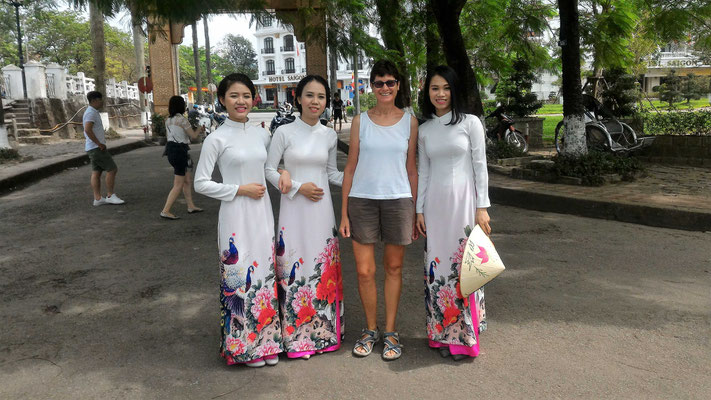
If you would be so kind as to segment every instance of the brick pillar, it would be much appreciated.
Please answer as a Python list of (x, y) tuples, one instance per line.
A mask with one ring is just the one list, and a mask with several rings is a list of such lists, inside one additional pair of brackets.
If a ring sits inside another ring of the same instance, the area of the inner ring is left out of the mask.
[[(316, 9), (314, 13), (309, 15), (310, 19), (306, 20), (302, 14), (295, 10), (281, 11), (277, 8), (276, 16), (292, 24), (297, 40), (305, 43), (306, 59), (306, 74), (312, 74), (319, 75), (325, 78), (328, 77), (326, 46), (325, 19), (325, 15), (322, 9)], [(312, 32), (307, 36), (305, 32), (307, 29)]]

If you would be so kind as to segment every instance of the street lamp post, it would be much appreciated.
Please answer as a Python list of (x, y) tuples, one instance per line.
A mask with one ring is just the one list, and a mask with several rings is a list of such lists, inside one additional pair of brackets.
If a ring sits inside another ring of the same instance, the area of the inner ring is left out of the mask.
[(19, 61), (19, 66), (22, 71), (22, 78), (23, 92), (24, 98), (27, 98), (27, 92), (26, 79), (24, 67), (24, 59), (22, 47), (22, 34), (20, 24), (20, 20), (19, 7), (22, 6), (22, 3), (18, 1), (8, 1), (7, 3), (15, 7), (15, 11), (17, 32), (18, 49)]

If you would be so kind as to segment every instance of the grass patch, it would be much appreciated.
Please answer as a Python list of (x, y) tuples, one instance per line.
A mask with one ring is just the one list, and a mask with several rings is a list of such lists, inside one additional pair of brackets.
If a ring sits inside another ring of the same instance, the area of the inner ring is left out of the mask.
[[(696, 100), (692, 100), (688, 105), (685, 99), (680, 102), (674, 103), (674, 109), (679, 110), (686, 110), (699, 108), (704, 107), (709, 107), (710, 105), (708, 98), (704, 98)], [(670, 110), (668, 102), (662, 102), (658, 100), (653, 100), (652, 103), (658, 110)], [(651, 109), (649, 102), (645, 99), (642, 103), (642, 107), (646, 109)]]
[(543, 140), (546, 141), (553, 142), (555, 137), (555, 128), (559, 122), (563, 120), (563, 116), (561, 115), (559, 116), (546, 116), (543, 122)]
[(537, 112), (537, 114), (562, 114), (563, 112), (563, 104), (544, 104)]

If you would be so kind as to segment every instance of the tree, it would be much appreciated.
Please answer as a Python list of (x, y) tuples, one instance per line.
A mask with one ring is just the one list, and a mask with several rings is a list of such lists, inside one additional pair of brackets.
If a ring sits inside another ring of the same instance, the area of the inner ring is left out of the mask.
[(258, 69), (256, 53), (251, 43), (252, 42), (240, 35), (227, 34), (221, 44), (218, 53), (233, 66), (235, 71), (246, 74), (252, 79), (258, 79)]
[(542, 106), (541, 102), (537, 100), (536, 94), (531, 91), (533, 83), (537, 77), (531, 67), (530, 63), (525, 58), (517, 58), (513, 64), (513, 73), (498, 82), (496, 91), (497, 99), (504, 107), (505, 111), (519, 117), (525, 117), (534, 113)]
[(480, 117), (484, 114), (478, 85), (478, 81), (468, 57), (459, 21), (461, 12), (467, 0), (445, 0), (439, 1), (433, 0), (429, 0), (430, 6), (434, 14), (437, 21), (439, 33), (442, 40), (446, 59), (448, 63), (457, 73), (464, 90), (461, 92), (464, 96), (464, 102), (469, 110)]
[(676, 70), (672, 69), (664, 79), (662, 84), (654, 88), (658, 91), (660, 100), (668, 103), (670, 109), (674, 109), (675, 105), (674, 104), (682, 99), (681, 84), (681, 77), (677, 75)]
[(617, 67), (606, 71), (605, 76), (605, 80), (609, 85), (602, 90), (603, 105), (611, 111), (615, 116), (620, 117), (633, 115), (636, 111), (635, 104), (640, 99), (641, 95), (639, 84), (635, 75), (627, 73), (625, 69)]
[[(180, 71), (180, 93), (185, 93), (190, 87), (195, 85), (195, 72), (193, 52), (191, 46), (180, 45), (177, 50), (178, 52), (178, 63)], [(211, 55), (212, 67), (211, 73), (213, 82), (218, 82), (226, 75), (236, 71), (234, 66), (218, 53)], [(206, 64), (206, 54), (204, 46), (198, 49), (199, 57), (199, 63)], [(207, 71), (203, 68), (201, 71), (201, 81), (207, 82)]]
[[(399, 90), (402, 94), (405, 104), (410, 105), (411, 101), (410, 76), (410, 70), (407, 63), (407, 56), (403, 40), (404, 32), (399, 23), (403, 19), (404, 11), (403, 13), (401, 2), (397, 0), (375, 0), (376, 8), (379, 18), (379, 23), (380, 33), (387, 50), (390, 50), (396, 64), (401, 75), (405, 78), (400, 84)], [(355, 64), (354, 68), (358, 67)]]
[(562, 154), (570, 156), (578, 157), (587, 153), (585, 133), (584, 108), (582, 94), (582, 87), (580, 77), (580, 60), (581, 56), (580, 47), (578, 0), (557, 0), (560, 14), (560, 37), (562, 69), (564, 106), (563, 106), (565, 138)]
[(195, 20), (192, 25), (192, 37), (193, 55), (194, 61), (193, 65), (195, 72), (194, 76), (195, 80), (194, 82), (197, 89), (197, 94), (195, 102), (202, 105), (202, 82), (200, 70), (200, 65), (198, 41), (197, 30), (197, 23)]
[(95, 3), (91, 2), (89, 7), (90, 15), (90, 27), (92, 46), (92, 56), (94, 68), (93, 68), (95, 83), (95, 90), (101, 93), (104, 98), (106, 97), (105, 75), (106, 69), (105, 45), (104, 36), (104, 15)]
[(208, 88), (209, 103), (214, 105), (213, 92), (209, 88), (212, 83), (213, 83), (211, 70), (212, 72), (211, 60), (210, 47), (209, 34), (208, 21), (207, 16), (203, 16), (203, 20), (205, 39), (205, 44), (206, 72)]
[(706, 94), (706, 89), (709, 85), (705, 82), (709, 79), (705, 77), (696, 76), (694, 73), (690, 73), (685, 77), (683, 78), (681, 86), (681, 97), (687, 100), (688, 105), (692, 99), (696, 100), (700, 99), (702, 95)]

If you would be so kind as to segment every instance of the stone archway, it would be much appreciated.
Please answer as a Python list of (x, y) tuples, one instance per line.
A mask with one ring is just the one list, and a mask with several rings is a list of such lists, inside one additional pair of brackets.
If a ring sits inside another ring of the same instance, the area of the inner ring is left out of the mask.
[[(169, 98), (179, 94), (179, 74), (176, 45), (182, 42), (185, 23), (169, 23), (158, 27), (153, 27), (149, 33), (149, 61), (154, 89), (153, 96), (154, 112), (167, 115)], [(306, 64), (307, 74), (315, 74), (327, 77), (327, 65), (325, 31), (325, 14), (309, 0), (267, 0), (267, 8), (274, 9), (278, 18), (293, 25), (295, 34), (298, 40), (306, 43)], [(315, 27), (324, 31), (322, 35), (313, 35), (306, 37), (305, 30)], [(314, 7), (316, 12), (310, 13), (308, 21), (303, 13), (299, 13), (299, 8)], [(237, 10), (225, 10), (226, 13)]]

